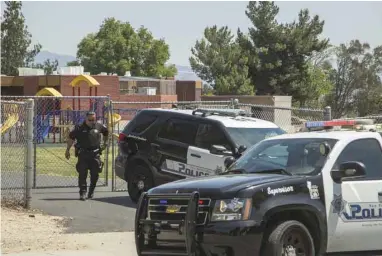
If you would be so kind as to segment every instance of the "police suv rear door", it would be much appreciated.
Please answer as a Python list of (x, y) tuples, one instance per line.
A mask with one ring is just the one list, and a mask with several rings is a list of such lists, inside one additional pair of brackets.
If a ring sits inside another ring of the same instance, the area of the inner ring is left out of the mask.
[[(225, 153), (233, 153), (233, 145), (228, 141), (227, 137), (222, 128), (218, 125), (212, 122), (202, 122), (199, 123), (194, 145), (189, 147), (188, 152), (187, 158), (189, 166), (196, 169), (195, 173), (197, 176), (208, 175), (216, 175), (224, 170), (224, 161), (227, 157), (227, 154), (223, 154), (219, 152), (214, 152), (211, 147), (215, 145), (223, 146), (227, 149)], [(202, 174), (199, 172), (202, 171)]]
[[(382, 250), (382, 155), (381, 138), (376, 132), (374, 137), (359, 138), (345, 144), (340, 141), (337, 146), (342, 145), (342, 149), (338, 152), (332, 152), (333, 158), (329, 160), (326, 166), (330, 170), (324, 170), (324, 180), (328, 235), (328, 240), (327, 252), (366, 251)], [(333, 182), (329, 172), (332, 170), (338, 171), (338, 164), (349, 161), (357, 161), (361, 162), (365, 165), (367, 174), (365, 178), (356, 178), (338, 183)]]
[(152, 147), (154, 147), (154, 150), (162, 156), (160, 166), (161, 171), (174, 174), (180, 176), (192, 176), (186, 168), (187, 164), (187, 154), (189, 145), (194, 143), (196, 133), (197, 129), (197, 124), (196, 124), (190, 120), (177, 117), (173, 117), (165, 121), (158, 134), (155, 143), (152, 143)]

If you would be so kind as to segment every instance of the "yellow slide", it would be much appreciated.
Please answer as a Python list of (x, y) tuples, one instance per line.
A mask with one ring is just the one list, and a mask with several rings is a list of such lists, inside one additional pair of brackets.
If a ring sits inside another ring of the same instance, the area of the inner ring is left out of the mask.
[[(110, 131), (112, 127), (111, 128), (112, 123), (115, 125), (121, 120), (121, 116), (119, 114), (113, 113), (115, 114), (112, 114), (112, 120), (111, 119), (111, 118), (107, 119), (109, 120), (108, 123), (108, 127)], [(119, 136), (119, 134), (114, 133), (113, 135), (117, 140)], [(112, 121), (113, 121), (114, 122), (110, 122)]]
[(9, 129), (12, 127), (18, 122), (19, 118), (18, 114), (8, 114), (8, 117), (6, 121), (1, 125), (0, 129), (0, 133), (3, 134)]

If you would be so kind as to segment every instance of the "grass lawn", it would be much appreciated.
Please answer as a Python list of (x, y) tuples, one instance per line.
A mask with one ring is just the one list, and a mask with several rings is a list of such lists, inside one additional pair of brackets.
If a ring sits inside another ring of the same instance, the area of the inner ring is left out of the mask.
[[(61, 176), (77, 176), (76, 167), (77, 158), (74, 155), (74, 150), (72, 147), (70, 160), (66, 160), (65, 156), (66, 144), (55, 144), (47, 143), (45, 144), (38, 144), (36, 148), (36, 166), (37, 174), (46, 174), (54, 176), (56, 175)], [(26, 155), (24, 145), (12, 144), (1, 144), (1, 167), (2, 171), (24, 171), (24, 158)], [(112, 174), (112, 150), (110, 146), (109, 150), (108, 163), (108, 176), (111, 180)], [(106, 162), (103, 171), (100, 175), (100, 179), (105, 177)], [(105, 163), (105, 152), (101, 157)]]

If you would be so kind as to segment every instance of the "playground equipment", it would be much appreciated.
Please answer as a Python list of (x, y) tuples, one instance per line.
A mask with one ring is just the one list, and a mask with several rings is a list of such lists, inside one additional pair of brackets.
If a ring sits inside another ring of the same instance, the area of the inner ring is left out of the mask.
[[(15, 125), (16, 125), (19, 120), (19, 114), (18, 116), (17, 111), (11, 111), (15, 113), (13, 113), (9, 114), (6, 115), (8, 116), (4, 124), (1, 124), (0, 129), (0, 134), (3, 135), (4, 133)], [(12, 105), (11, 108), (17, 109), (17, 105)]]
[[(81, 95), (80, 88), (80, 84), (83, 82), (87, 83), (89, 87), (90, 91), (89, 96), (92, 96), (92, 90), (94, 86), (95, 95), (93, 96), (97, 96), (97, 86), (99, 86), (100, 85), (98, 81), (92, 77), (88, 75), (80, 75), (75, 78), (72, 81), (69, 85), (72, 86), (72, 95), (75, 96), (75, 87), (77, 87), (77, 96), (79, 96)], [(75, 111), (75, 99), (73, 99), (73, 108)], [(80, 99), (78, 99), (78, 109), (80, 109)], [(90, 104), (92, 104), (91, 100), (90, 98)]]
[(63, 97), (63, 95), (55, 89), (50, 87), (46, 87), (42, 89), (36, 93), (36, 96), (48, 96)]
[[(36, 131), (36, 143), (46, 142), (44, 141), (51, 136), (54, 144), (56, 141), (56, 133), (60, 134), (58, 138), (59, 142), (65, 142), (69, 131), (77, 124), (84, 122), (85, 113), (90, 110), (96, 112), (97, 118), (99, 120), (108, 120), (107, 125), (110, 131), (112, 130), (111, 124), (116, 125), (121, 120), (121, 116), (118, 114), (114, 114), (110, 116), (109, 106), (103, 102), (104, 99), (89, 98), (89, 104), (82, 102), (80, 98), (78, 98), (77, 107), (75, 99), (72, 100), (72, 104), (67, 104), (62, 94), (53, 88), (47, 87), (40, 90), (35, 96), (54, 96), (57, 98), (40, 99), (36, 104), (36, 115), (35, 119)], [(86, 75), (79, 75), (73, 79), (69, 85), (73, 87), (73, 96), (80, 96), (80, 84), (84, 82), (87, 83), (90, 88), (90, 96), (97, 96), (97, 87), (99, 84), (93, 77)], [(78, 87), (78, 95), (75, 95), (75, 87)], [(95, 95), (91, 95), (94, 87)], [(118, 136), (114, 134), (113, 137)]]
[[(121, 115), (116, 113), (113, 113), (110, 117), (110, 111), (108, 111), (108, 115), (109, 115), (107, 119), (108, 121), (108, 130), (110, 131), (114, 130), (112, 128), (113, 125), (115, 127), (121, 120)], [(119, 133), (113, 133), (111, 137), (111, 138), (118, 139), (119, 135)], [(105, 105), (105, 107), (108, 107), (110, 109), (111, 106), (109, 105)]]
[[(121, 115), (114, 113), (111, 116), (111, 118), (108, 118), (108, 127), (109, 131), (112, 131), (112, 123), (115, 127), (121, 119)], [(117, 133), (113, 133), (112, 136), (112, 138), (117, 139), (119, 138), (119, 134)]]

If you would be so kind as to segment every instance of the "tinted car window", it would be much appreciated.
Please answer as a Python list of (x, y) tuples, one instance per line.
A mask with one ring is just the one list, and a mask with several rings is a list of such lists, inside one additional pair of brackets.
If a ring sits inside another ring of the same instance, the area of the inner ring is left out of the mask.
[(246, 148), (249, 148), (262, 140), (263, 140), (270, 137), (278, 135), (285, 134), (286, 132), (279, 128), (237, 128), (227, 127), (226, 129), (228, 133), (236, 144), (239, 146), (244, 145), (248, 147)]
[(339, 165), (344, 162), (351, 161), (357, 161), (361, 162), (365, 165), (366, 169), (367, 178), (372, 179), (382, 179), (382, 151), (379, 142), (375, 139), (361, 139), (352, 142), (347, 145), (338, 158), (336, 162), (335, 168), (337, 169)]
[(132, 128), (131, 132), (134, 133), (140, 133), (146, 130), (150, 125), (156, 121), (157, 117), (156, 115), (146, 114), (139, 114), (132, 122)]
[(269, 161), (273, 163), (277, 164), (284, 168), (287, 166), (288, 158), (289, 154), (288, 150), (288, 146), (280, 145), (282, 144), (277, 144), (266, 149), (262, 152), (263, 156), (267, 156)]
[(198, 126), (198, 130), (196, 135), (195, 144), (198, 147), (210, 150), (212, 145), (220, 145), (225, 146), (228, 150), (232, 150), (231, 146), (227, 138), (224, 133), (220, 128), (215, 125), (210, 124), (206, 124), (200, 123)]
[(197, 131), (197, 127), (194, 123), (183, 120), (175, 119), (169, 119), (163, 126), (158, 135), (158, 137), (162, 138), (176, 141), (184, 143), (191, 145), (194, 145), (195, 136)]
[(333, 148), (337, 140), (332, 139), (312, 138), (297, 138), (295, 139), (276, 139), (267, 141), (263, 140), (252, 147), (247, 151), (234, 164), (230, 166), (228, 170), (237, 170), (242, 169), (246, 172), (255, 173), (267, 170), (279, 169), (283, 169), (294, 175), (315, 175), (320, 173), (326, 161), (327, 157), (321, 154), (319, 148), (320, 144), (326, 142)]

